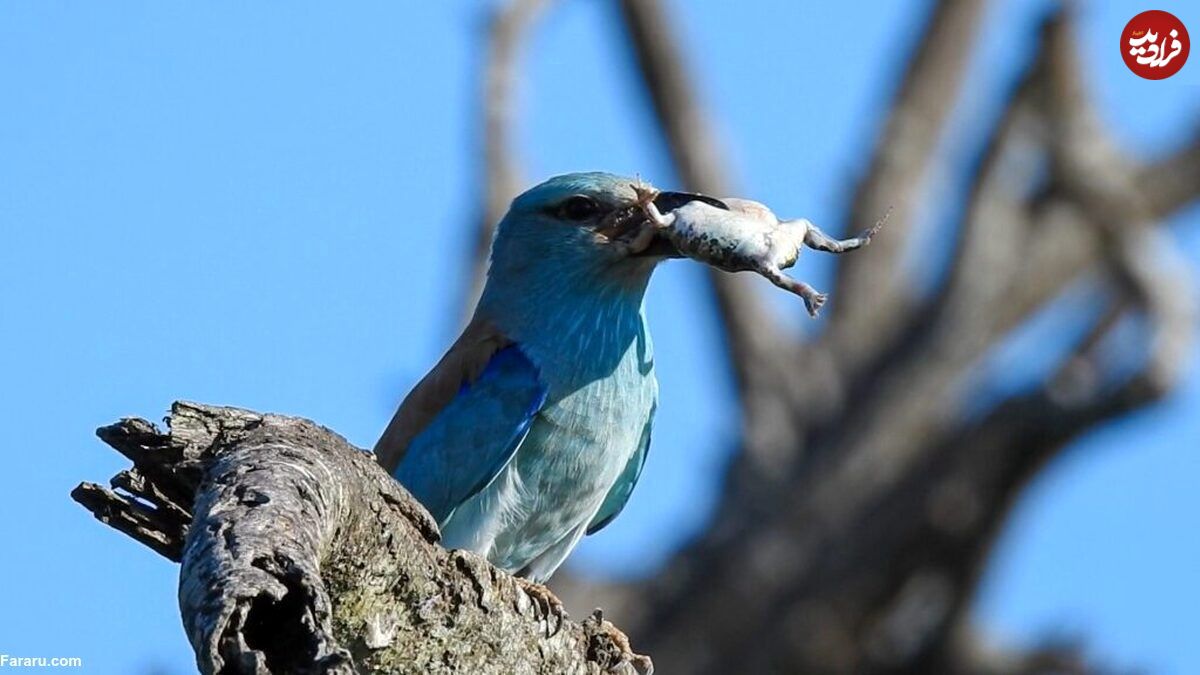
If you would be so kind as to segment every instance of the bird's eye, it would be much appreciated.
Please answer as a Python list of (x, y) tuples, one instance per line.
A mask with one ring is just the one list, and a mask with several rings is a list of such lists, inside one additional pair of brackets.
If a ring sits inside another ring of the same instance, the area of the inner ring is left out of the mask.
[(567, 199), (560, 204), (557, 210), (557, 215), (561, 218), (573, 221), (582, 221), (590, 218), (597, 214), (600, 210), (600, 204), (593, 198), (583, 195), (576, 195)]

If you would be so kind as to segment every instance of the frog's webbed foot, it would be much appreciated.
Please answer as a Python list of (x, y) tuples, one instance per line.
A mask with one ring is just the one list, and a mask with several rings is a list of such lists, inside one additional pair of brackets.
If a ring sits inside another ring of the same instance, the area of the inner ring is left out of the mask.
[(890, 217), (893, 209), (890, 206), (883, 216), (871, 227), (859, 234), (856, 238), (862, 242), (861, 247), (869, 244), (871, 240), (881, 229)]
[(760, 273), (774, 284), (779, 287), (801, 297), (805, 303), (807, 310), (811, 317), (816, 318), (819, 311), (827, 300), (827, 295), (818, 291), (810, 285), (787, 276), (776, 267), (772, 266), (759, 270)]
[(804, 301), (809, 315), (813, 318), (817, 317), (820, 310), (827, 300), (827, 294), (819, 292), (806, 284), (799, 282), (803, 289), (798, 293)]
[(547, 636), (552, 636), (560, 630), (567, 616), (563, 603), (545, 585), (520, 577), (513, 577), (518, 585), (532, 603), (535, 609), (535, 614), (539, 622), (544, 621), (546, 625)]

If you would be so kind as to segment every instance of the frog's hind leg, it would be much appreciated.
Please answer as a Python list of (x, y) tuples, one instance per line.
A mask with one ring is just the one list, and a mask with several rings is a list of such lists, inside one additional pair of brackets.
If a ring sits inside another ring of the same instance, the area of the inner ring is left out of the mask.
[(837, 254), (843, 253), (857, 249), (867, 245), (877, 230), (873, 228), (856, 237), (839, 240), (827, 235), (816, 226), (810, 223), (804, 238), (804, 244), (810, 248)]
[(818, 312), (827, 299), (827, 295), (818, 291), (809, 285), (786, 275), (776, 267), (772, 266), (758, 270), (761, 274), (777, 286), (799, 296), (804, 300), (808, 312), (813, 318), (817, 317)]
[(882, 227), (890, 215), (890, 208), (885, 215), (872, 227), (862, 232), (855, 237), (841, 240), (831, 237), (822, 231), (814, 224), (804, 219), (799, 221), (806, 225), (806, 231), (804, 239), (804, 244), (813, 249), (839, 254), (854, 250), (867, 245)]

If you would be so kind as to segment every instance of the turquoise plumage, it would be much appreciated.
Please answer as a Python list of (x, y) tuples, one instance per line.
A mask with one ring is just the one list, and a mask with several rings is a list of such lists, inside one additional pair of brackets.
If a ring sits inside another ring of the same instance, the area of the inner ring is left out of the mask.
[[(443, 358), (406, 398), (375, 449), (381, 463), (430, 510), (441, 526), (444, 546), (473, 550), (501, 568), (539, 582), (549, 578), (585, 534), (600, 530), (620, 513), (638, 481), (649, 450), (651, 424), (658, 397), (652, 346), (643, 310), (644, 292), (655, 265), (673, 252), (659, 242), (642, 251), (629, 242), (647, 223), (629, 179), (598, 172), (558, 176), (519, 195), (497, 228), (486, 286), (470, 324)], [(667, 210), (701, 196), (661, 192), (654, 200)]]
[[(525, 437), (534, 416), (545, 402), (547, 389), (539, 380), (536, 368), (515, 344), (495, 353), (476, 382), (464, 382), (458, 394), (446, 409), (411, 444), (405, 461), (394, 474), (439, 522), (445, 522), (462, 502), (481, 491), (504, 467)], [(439, 480), (426, 480), (435, 475)]]

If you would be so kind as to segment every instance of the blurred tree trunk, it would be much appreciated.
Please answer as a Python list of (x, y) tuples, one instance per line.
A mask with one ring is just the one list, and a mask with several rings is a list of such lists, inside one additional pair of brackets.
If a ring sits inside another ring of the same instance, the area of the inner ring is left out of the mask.
[[(1035, 33), (1035, 61), (1013, 86), (972, 167), (948, 267), (934, 292), (922, 295), (903, 264), (930, 177), (940, 168), (944, 132), (960, 97), (987, 5), (983, 0), (936, 0), (897, 90), (870, 161), (849, 202), (846, 233), (865, 229), (890, 207), (895, 208), (883, 234), (859, 254), (838, 258), (836, 299), (818, 336), (804, 340), (784, 330), (744, 277), (711, 271), (706, 291), (722, 321), (725, 353), (740, 401), (743, 436), (727, 474), (714, 521), (650, 580), (605, 586), (560, 574), (554, 585), (572, 606), (605, 606), (667, 673), (1039, 673), (1087, 671), (1088, 666), (1067, 646), (1016, 654), (987, 650), (966, 613), (994, 539), (1021, 490), (1047, 462), (1095, 426), (1157, 401), (1174, 387), (1193, 342), (1192, 282), (1158, 223), (1200, 196), (1200, 142), (1147, 166), (1128, 158), (1102, 127), (1082, 79), (1070, 12), (1054, 12)], [(659, 0), (618, 0), (624, 36), (683, 187), (719, 196), (731, 193), (721, 151), (689, 71), (676, 22)], [(1028, 389), (1008, 395), (992, 394), (980, 365), (1036, 312), (1060, 308), (1078, 324), (1055, 367)], [(516, 167), (512, 148), (490, 143), (492, 166)], [(488, 178), (488, 205), (511, 199), (496, 173)], [(1087, 302), (1062, 303), (1068, 288)], [(490, 91), (511, 106), (511, 91)], [(505, 11), (529, 17), (515, 1)]]

